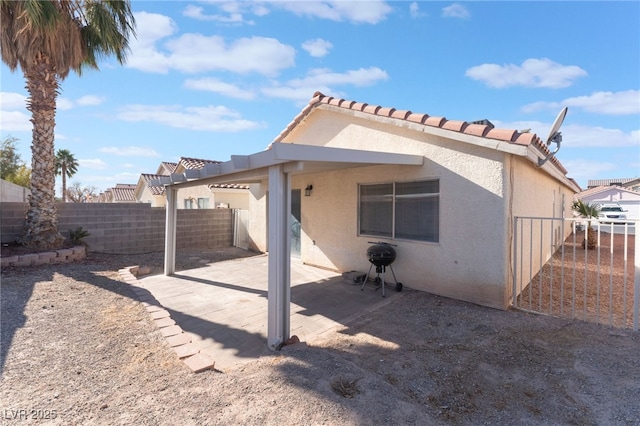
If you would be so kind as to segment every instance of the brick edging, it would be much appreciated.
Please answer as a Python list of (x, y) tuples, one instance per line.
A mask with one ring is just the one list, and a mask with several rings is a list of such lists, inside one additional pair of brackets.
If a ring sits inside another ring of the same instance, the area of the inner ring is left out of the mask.
[(200, 351), (200, 347), (192, 341), (191, 337), (181, 329), (171, 317), (169, 312), (157, 301), (151, 293), (137, 278), (138, 274), (149, 273), (139, 266), (131, 266), (118, 270), (119, 274), (122, 280), (130, 285), (138, 299), (150, 315), (154, 323), (171, 348), (175, 351), (178, 357), (195, 373), (214, 369), (215, 361), (205, 354)]
[(69, 263), (86, 258), (86, 246), (75, 246), (75, 247), (44, 252), (4, 257), (0, 257), (0, 268), (8, 267), (31, 266), (50, 264), (60, 264)]

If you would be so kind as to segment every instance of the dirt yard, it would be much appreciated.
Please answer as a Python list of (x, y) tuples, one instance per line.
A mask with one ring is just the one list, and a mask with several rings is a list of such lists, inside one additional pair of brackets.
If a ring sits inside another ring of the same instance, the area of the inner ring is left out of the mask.
[[(640, 425), (640, 334), (595, 324), (510, 311), (499, 311), (407, 289), (386, 306), (362, 316), (319, 341), (306, 342), (306, 346), (292, 346), (226, 373), (211, 371), (193, 374), (176, 356), (156, 330), (148, 314), (115, 271), (125, 266), (140, 264), (161, 270), (162, 253), (136, 256), (91, 255), (77, 264), (2, 270), (1, 280), (1, 357), (0, 424), (111, 425), (265, 425), (377, 425), (381, 424), (452, 425)], [(190, 260), (190, 253), (178, 253), (178, 270), (202, 266)], [(219, 261), (239, 254), (233, 251), (216, 251)]]

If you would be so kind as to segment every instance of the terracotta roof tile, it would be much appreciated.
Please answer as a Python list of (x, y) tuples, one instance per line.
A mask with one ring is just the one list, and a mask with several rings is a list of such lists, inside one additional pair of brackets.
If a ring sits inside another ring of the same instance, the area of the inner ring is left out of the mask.
[(464, 133), (476, 136), (485, 137), (490, 129), (489, 125), (470, 124), (465, 128)]
[(492, 128), (487, 132), (486, 137), (490, 139), (495, 139), (512, 142), (516, 134), (516, 130), (500, 129)]
[(134, 184), (116, 184), (115, 188), (110, 188), (113, 195), (113, 202), (128, 202), (135, 201), (134, 193), (136, 185)]
[(220, 163), (220, 161), (201, 159), (191, 158), (185, 157), (181, 157), (178, 165), (182, 165), (186, 169), (197, 170), (201, 169), (208, 163)]
[(442, 126), (443, 129), (451, 130), (459, 132), (463, 132), (466, 127), (467, 127), (468, 123), (464, 121), (447, 120)]
[(158, 179), (164, 175), (148, 174), (141, 174), (141, 177), (143, 181), (153, 195), (163, 195), (165, 192), (165, 187), (163, 186), (151, 186), (149, 185), (150, 181), (154, 179)]
[[(484, 138), (497, 140), (520, 145), (533, 145), (543, 154), (547, 155), (551, 153), (544, 142), (536, 134), (518, 132), (517, 130), (493, 128), (487, 124), (471, 124), (464, 121), (448, 120), (444, 117), (437, 117), (426, 114), (414, 113), (393, 108), (353, 101), (349, 101), (323, 95), (321, 92), (315, 92), (309, 103), (287, 127), (272, 142), (281, 142), (306, 115), (316, 106), (320, 104), (327, 104), (337, 107), (400, 120), (408, 121), (434, 127), (438, 127), (446, 130), (463, 133)], [(548, 160), (566, 175), (566, 170), (555, 156)]]
[(213, 190), (217, 188), (226, 189), (241, 189), (246, 190), (250, 189), (250, 185), (234, 184), (210, 184), (208, 186), (210, 190)]
[(377, 111), (377, 115), (388, 117), (390, 116), (396, 111), (395, 108), (390, 108), (382, 107)]
[(162, 162), (162, 164), (166, 169), (170, 171), (170, 173), (174, 172), (178, 165), (178, 163), (170, 162)]
[(351, 105), (350, 109), (358, 111), (362, 111), (369, 105), (366, 103), (356, 102)]
[(362, 111), (366, 113), (368, 113), (376, 115), (380, 109), (381, 107), (377, 105), (366, 105), (368, 106), (364, 107)]
[(390, 117), (395, 118), (403, 120), (407, 119), (408, 116), (411, 115), (411, 111), (403, 110), (395, 110), (391, 113)]
[(442, 127), (443, 124), (447, 121), (445, 117), (441, 117), (429, 116), (424, 122), (424, 124), (435, 127)]
[(427, 114), (411, 113), (407, 118), (406, 116), (406, 120), (414, 122), (421, 124), (425, 124), (424, 123), (429, 116)]

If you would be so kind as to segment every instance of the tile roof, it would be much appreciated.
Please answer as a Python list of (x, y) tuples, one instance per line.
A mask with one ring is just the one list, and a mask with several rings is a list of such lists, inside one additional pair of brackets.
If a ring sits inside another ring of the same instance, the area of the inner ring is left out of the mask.
[(593, 195), (610, 190), (622, 191), (628, 193), (635, 194), (639, 193), (631, 188), (627, 188), (615, 185), (600, 185), (602, 186), (591, 187), (581, 192), (574, 195), (574, 198), (579, 199)]
[(136, 186), (135, 184), (116, 184), (115, 188), (110, 188), (113, 195), (113, 202), (123, 202), (136, 201), (134, 193)]
[(165, 169), (166, 170), (170, 173), (173, 173), (177, 167), (178, 165), (178, 163), (170, 162), (161, 162), (161, 163), (160, 167)]
[(235, 184), (211, 184), (207, 186), (209, 187), (209, 189), (213, 191), (217, 188), (226, 189), (247, 189), (247, 191), (250, 187), (249, 185)]
[(589, 180), (587, 185), (590, 189), (592, 187), (605, 186), (618, 185), (622, 185), (639, 179), (637, 178), (619, 178), (615, 179), (607, 179), (593, 180)]
[(150, 181), (154, 179), (159, 179), (159, 178), (164, 175), (150, 174), (143, 174), (145, 173), (141, 174), (141, 178), (147, 188), (149, 188), (150, 192), (154, 195), (163, 195), (165, 192), (165, 187), (163, 186), (154, 186), (150, 185)]
[[(551, 153), (547, 147), (546, 143), (535, 134), (509, 129), (502, 129), (494, 128), (492, 124), (475, 124), (464, 121), (449, 120), (444, 117), (432, 116), (426, 114), (375, 105), (326, 96), (320, 92), (316, 92), (308, 104), (287, 126), (272, 142), (280, 142), (316, 107), (324, 104), (348, 110), (358, 111), (372, 115), (405, 121), (432, 127), (436, 127), (454, 132), (521, 145), (534, 146), (546, 156)], [(565, 176), (567, 171), (555, 156), (549, 159)]]
[(198, 170), (204, 168), (205, 165), (211, 163), (220, 163), (220, 161), (201, 159), (191, 158), (185, 157), (181, 157), (176, 167), (181, 166), (185, 169), (190, 170)]

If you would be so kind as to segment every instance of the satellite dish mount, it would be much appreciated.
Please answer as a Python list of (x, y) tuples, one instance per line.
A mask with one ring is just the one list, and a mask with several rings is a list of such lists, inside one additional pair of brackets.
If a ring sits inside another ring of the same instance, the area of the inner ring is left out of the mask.
[(548, 136), (546, 142), (547, 147), (549, 147), (551, 143), (555, 143), (556, 147), (554, 151), (547, 155), (547, 157), (543, 159), (538, 159), (538, 167), (540, 167), (544, 164), (559, 151), (562, 140), (562, 134), (559, 130), (563, 122), (568, 110), (568, 107), (564, 107), (560, 112), (556, 118), (551, 128)]

